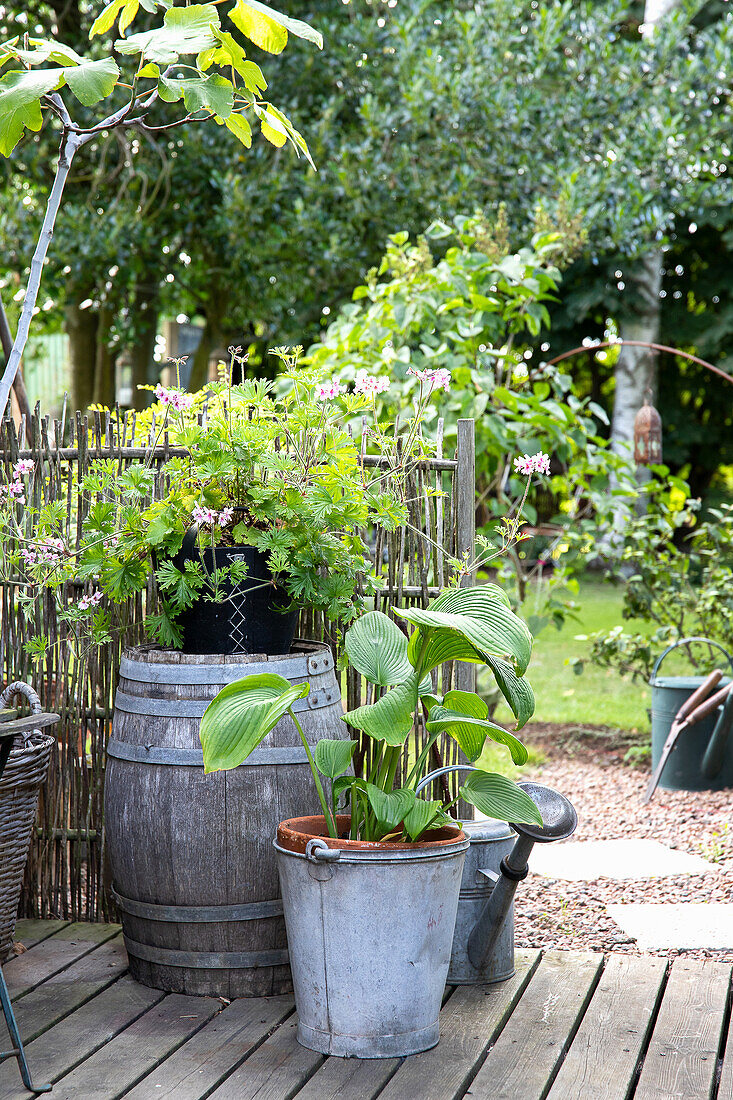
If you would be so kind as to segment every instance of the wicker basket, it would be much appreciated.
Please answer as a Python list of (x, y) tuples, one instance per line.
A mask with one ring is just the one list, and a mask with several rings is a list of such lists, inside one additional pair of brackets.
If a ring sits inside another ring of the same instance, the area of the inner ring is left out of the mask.
[[(45, 780), (52, 752), (56, 742), (54, 737), (37, 730), (16, 739), (0, 782), (0, 962), (5, 960), (10, 950), (15, 926), (25, 865), (27, 858), (40, 790)], [(40, 712), (41, 706), (37, 695), (28, 685), (15, 683), (10, 685), (0, 697), (0, 708), (6, 706), (13, 695), (22, 694), (30, 701), (34, 713)]]

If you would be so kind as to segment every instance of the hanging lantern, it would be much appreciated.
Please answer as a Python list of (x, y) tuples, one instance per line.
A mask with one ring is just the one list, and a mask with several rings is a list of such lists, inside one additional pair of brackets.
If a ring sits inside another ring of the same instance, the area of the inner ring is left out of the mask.
[(654, 465), (662, 462), (662, 422), (659, 412), (645, 399), (644, 404), (637, 414), (634, 423), (634, 457), (637, 464), (642, 465)]

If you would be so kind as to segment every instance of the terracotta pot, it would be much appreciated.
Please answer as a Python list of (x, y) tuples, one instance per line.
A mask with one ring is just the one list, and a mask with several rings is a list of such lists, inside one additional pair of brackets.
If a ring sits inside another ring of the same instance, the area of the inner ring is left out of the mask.
[(351, 815), (336, 815), (337, 830), (339, 835), (337, 839), (329, 837), (324, 817), (319, 815), (289, 819), (281, 822), (277, 831), (277, 843), (286, 850), (305, 854), (308, 842), (315, 838), (322, 839), (331, 849), (375, 851), (414, 850), (423, 848), (438, 849), (449, 846), (466, 837), (458, 826), (452, 827), (448, 826), (430, 831), (428, 840), (421, 840), (416, 842), (394, 841), (368, 841), (352, 840), (348, 838), (351, 822)]

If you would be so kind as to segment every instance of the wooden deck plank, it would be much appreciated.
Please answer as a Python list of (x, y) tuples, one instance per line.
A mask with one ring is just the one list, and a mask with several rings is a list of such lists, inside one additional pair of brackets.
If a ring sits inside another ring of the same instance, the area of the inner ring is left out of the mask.
[(324, 1060), (324, 1056), (300, 1046), (296, 1040), (297, 1021), (294, 1016), (288, 1018), (224, 1083), (212, 1093), (210, 1100), (290, 1100)]
[[(56, 1081), (106, 1043), (148, 1009), (164, 998), (165, 993), (141, 986), (126, 975), (28, 1045), (26, 1051), (32, 1074), (38, 1081)], [(0, 1065), (0, 1100), (28, 1100), (28, 1094), (22, 1086), (14, 1057)]]
[(236, 1000), (208, 1023), (126, 1095), (124, 1100), (199, 1100), (224, 1080), (276, 1026), (292, 1013), (294, 1004), (292, 996)]
[(20, 945), (27, 950), (46, 939), (54, 935), (63, 928), (67, 927), (70, 922), (63, 920), (21, 919), (16, 922), (14, 934), (14, 943)]
[[(516, 952), (517, 973), (510, 979), (496, 986), (470, 985), (457, 987), (441, 1012), (441, 1038), (438, 1046), (406, 1060), (391, 1079), (380, 1096), (380, 1100), (452, 1100), (463, 1093), (490, 1044), (494, 1042), (517, 1004), (540, 961), (540, 952)], [(355, 1100), (360, 1100), (358, 1094), (352, 1094)]]
[[(730, 984), (731, 966), (708, 959), (702, 960), (678, 958), (674, 961), (635, 1094), (635, 1100), (707, 1100), (712, 1095), (723, 1021)], [(718, 1092), (722, 1100), (725, 1094)]]
[(729, 1021), (729, 1027), (726, 1044), (724, 1052), (720, 1081), (717, 1096), (719, 1100), (729, 1100), (733, 1095), (733, 1017)]
[(634, 1078), (639, 1059), (645, 1047), (654, 1013), (666, 974), (667, 962), (664, 958), (614, 955), (607, 959), (602, 976), (580, 1026), (549, 1094), (548, 1100), (598, 1100), (626, 1100)]
[(530, 981), (524, 994), (468, 1090), (471, 1100), (535, 1100), (545, 1096), (549, 1082), (591, 997), (603, 960), (600, 954), (555, 951), (546, 953)]
[(128, 962), (122, 935), (113, 938), (31, 991), (17, 1003), (14, 1009), (21, 1035), (25, 1045), (50, 1028), (121, 977), (127, 970)]
[(36, 945), (32, 950), (10, 959), (3, 968), (11, 999), (15, 1000), (73, 963), (119, 933), (120, 925), (77, 922), (68, 925)]
[(53, 1092), (54, 1100), (79, 1100), (83, 1097), (98, 1100), (119, 1100), (143, 1077), (165, 1059), (222, 1008), (219, 999), (170, 994), (131, 1024), (55, 1084)]
[(345, 1059), (330, 1056), (297, 1094), (295, 1100), (374, 1100), (401, 1064), (401, 1059), (361, 1059), (353, 1058)]

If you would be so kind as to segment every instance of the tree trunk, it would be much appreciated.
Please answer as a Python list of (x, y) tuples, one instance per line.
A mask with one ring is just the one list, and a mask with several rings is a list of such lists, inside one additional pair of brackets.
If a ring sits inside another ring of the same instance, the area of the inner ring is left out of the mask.
[(133, 305), (136, 337), (130, 352), (132, 367), (132, 404), (135, 409), (144, 409), (151, 401), (147, 392), (137, 387), (150, 384), (156, 380), (153, 375), (153, 366), (159, 311), (158, 284), (152, 281), (137, 284)]
[[(652, 404), (656, 391), (656, 354), (649, 348), (623, 345), (620, 350), (615, 372), (616, 384), (611, 432), (612, 448), (619, 455), (633, 456), (634, 418), (648, 396)], [(660, 294), (662, 275), (662, 253), (655, 250), (644, 257), (633, 272), (627, 273), (627, 295), (631, 309), (620, 325), (620, 339), (650, 343), (658, 342), (660, 326)]]
[[(628, 454), (633, 441), (634, 419), (649, 390), (652, 396), (656, 393), (656, 360), (649, 349), (622, 346), (615, 372), (616, 384), (611, 434), (612, 449), (619, 454)], [(660, 249), (652, 248), (635, 267), (627, 281), (627, 300), (630, 306), (620, 327), (621, 339), (653, 342), (658, 342), (660, 323), (660, 304), (659, 293), (661, 288), (662, 254)], [(678, 0), (645, 0), (643, 35), (652, 37), (658, 23), (676, 6)], [(654, 187), (651, 179), (647, 186)]]
[(80, 309), (77, 302), (72, 302), (65, 307), (65, 325), (69, 340), (72, 374), (71, 386), (72, 390), (72, 409), (85, 411), (94, 400), (94, 381), (97, 347), (98, 315), (90, 309)]
[(103, 306), (100, 310), (98, 318), (93, 396), (93, 403), (109, 407), (113, 407), (115, 403), (115, 360), (110, 350), (109, 343), (109, 336), (112, 320), (112, 315), (108, 306)]
[(212, 350), (218, 345), (218, 334), (216, 325), (208, 314), (205, 317), (205, 323), (199, 344), (194, 355), (191, 373), (188, 388), (192, 393), (204, 387), (208, 379), (208, 366)]

